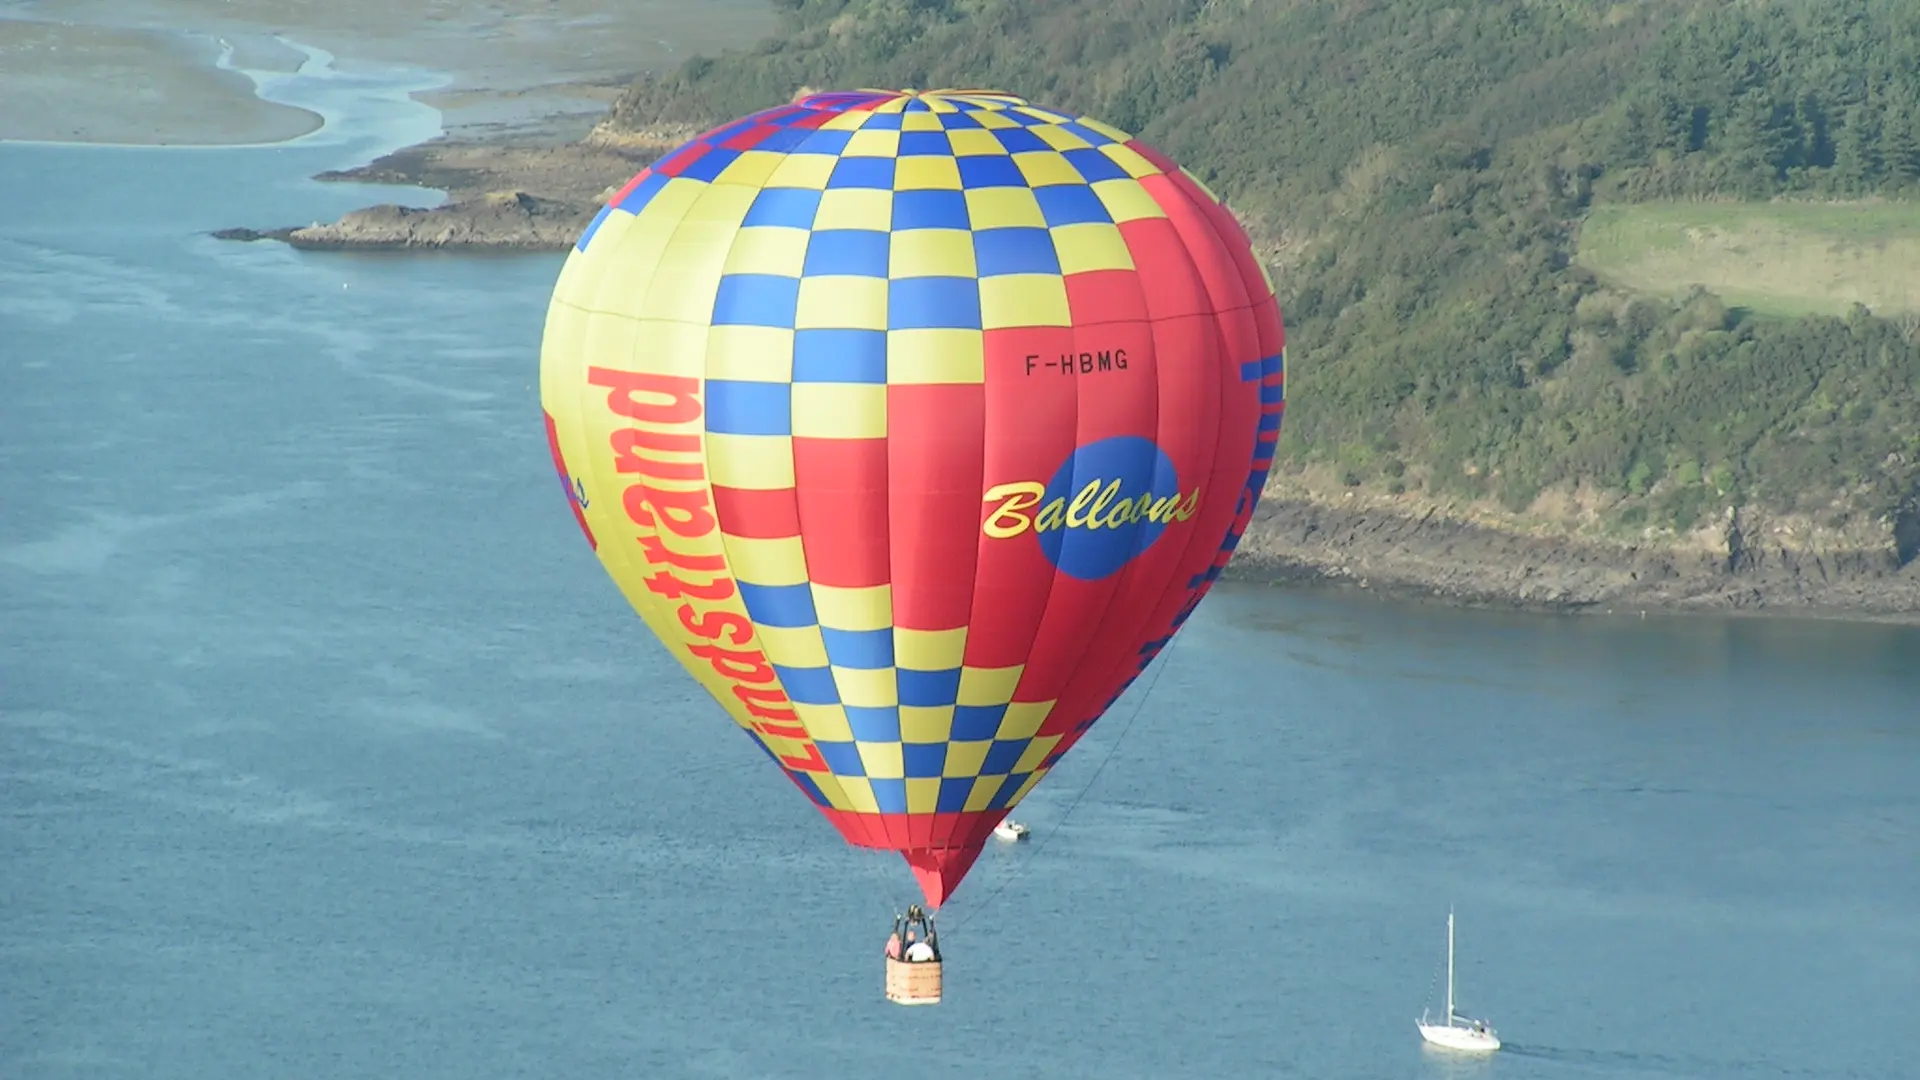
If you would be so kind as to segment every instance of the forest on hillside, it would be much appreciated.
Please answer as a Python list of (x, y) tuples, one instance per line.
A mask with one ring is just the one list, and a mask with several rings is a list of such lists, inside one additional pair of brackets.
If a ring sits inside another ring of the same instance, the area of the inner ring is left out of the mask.
[(1272, 264), (1288, 327), (1290, 403), (1281, 449), (1285, 461), (1333, 465), (1345, 483), (1495, 498), (1519, 511), (1544, 490), (1582, 485), (1628, 495), (1615, 526), (1688, 528), (1738, 503), (1811, 513), (1832, 524), (1920, 505), (1920, 321), (1874, 315), (1759, 317), (1700, 289), (1677, 299), (1635, 295), (1597, 279), (1573, 260), (1583, 215), (1597, 202), (1673, 199), (1920, 199), (1920, 25), (1910, 0), (1266, 0), (781, 0), (781, 30), (750, 51), (692, 59), (667, 77), (637, 81), (615, 106), (615, 124), (710, 123), (789, 100), (800, 86), (993, 86), (1104, 119), (1165, 150), (1231, 202)]

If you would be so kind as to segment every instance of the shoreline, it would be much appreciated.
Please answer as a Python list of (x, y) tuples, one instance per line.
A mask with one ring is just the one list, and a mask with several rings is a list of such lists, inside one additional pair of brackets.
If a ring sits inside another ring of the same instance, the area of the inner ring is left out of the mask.
[(1387, 599), (1457, 607), (1572, 616), (1697, 616), (1800, 619), (1920, 626), (1920, 559), (1900, 566), (1893, 551), (1877, 548), (1808, 548), (1775, 544), (1727, 554), (1665, 539), (1628, 543), (1557, 532), (1521, 532), (1422, 507), (1412, 500), (1399, 507), (1375, 498), (1354, 506), (1302, 489), (1277, 473), (1226, 572), (1227, 580), (1355, 591)]
[(242, 241), (277, 240), (299, 249), (379, 252), (459, 250), (474, 253), (564, 252), (570, 248), (609, 195), (671, 147), (649, 143), (625, 144), (591, 139), (564, 141), (550, 125), (533, 131), (487, 137), (445, 135), (386, 153), (362, 165), (314, 174), (316, 181), (411, 186), (444, 193), (445, 201), (427, 210), (386, 202), (352, 211), (334, 221), (299, 225), (236, 225), (213, 233), (217, 238)]
[[(1482, 507), (1451, 506), (1423, 495), (1352, 491), (1313, 471), (1277, 472), (1225, 576), (1232, 580), (1360, 591), (1375, 596), (1451, 606), (1566, 615), (1718, 615), (1920, 625), (1920, 559), (1900, 565), (1894, 542), (1827, 535), (1807, 522), (1774, 523), (1749, 510), (1691, 536), (1653, 535), (1631, 538), (1599, 536), (1566, 518), (1531, 521)], [(378, 251), (565, 252), (609, 193), (674, 144), (667, 138), (589, 138), (557, 144), (520, 138), (431, 140), (316, 179), (420, 185), (447, 192), (447, 203), (427, 211), (384, 205), (355, 211), (332, 223), (274, 231), (227, 231), (235, 239), (274, 238), (304, 249)]]
[[(309, 136), (323, 128), (326, 119), (315, 111), (275, 101), (263, 94), (263, 78), (295, 72), (304, 61), (296, 49), (265, 35), (236, 35), (237, 40), (199, 31), (52, 23), (0, 16), (0, 69), (6, 72), (0, 103), (0, 138), (7, 142), (109, 147), (228, 148), (281, 145)], [(125, 111), (124, 97), (152, 103), (151, 110)]]
[[(0, 11), (0, 141), (125, 146), (271, 146), (312, 132), (319, 122), (260, 93), (257, 74), (275, 78), (293, 74), (300, 61), (283, 39), (294, 39), (341, 60), (341, 75), (350, 80), (403, 70), (444, 73), (444, 81), (410, 89), (413, 100), (440, 113), (445, 131), (464, 137), (522, 137), (565, 129), (576, 139), (594, 125), (638, 72), (668, 69), (689, 55), (750, 46), (772, 30), (778, 13), (766, 0), (637, 0), (610, 8), (596, 0), (495, 0), (485, 5), (449, 5), (440, 0), (338, 0), (290, 5), (284, 0), (37, 0), (24, 11)], [(217, 58), (224, 48), (232, 50), (232, 66)]]
[[(1571, 615), (1645, 613), (1797, 618), (1920, 625), (1920, 558), (1902, 562), (1892, 537), (1839, 536), (1801, 519), (1775, 521), (1750, 508), (1687, 536), (1652, 534), (1635, 537), (1594, 535), (1598, 513), (1527, 518), (1486, 507), (1455, 506), (1415, 492), (1398, 495), (1348, 489), (1313, 470), (1277, 471), (1226, 575), (1229, 579), (1336, 588), (1450, 606)], [(421, 185), (448, 192), (447, 203), (428, 211), (386, 205), (358, 210), (332, 223), (266, 232), (239, 229), (225, 234), (234, 239), (275, 238), (305, 249), (380, 251), (565, 252), (609, 193), (678, 140), (642, 137), (619, 141), (590, 137), (557, 145), (520, 139), (437, 139), (387, 154), (363, 166), (319, 175), (318, 179)]]
[[(1376, 597), (1457, 607), (1568, 615), (1726, 615), (1920, 625), (1920, 562), (1889, 539), (1827, 536), (1803, 521), (1777, 525), (1748, 510), (1690, 535), (1596, 536), (1597, 513), (1535, 517), (1443, 503), (1416, 491), (1398, 495), (1344, 488), (1311, 470), (1277, 471), (1225, 575), (1228, 580), (1357, 591)], [(314, 175), (318, 181), (412, 186), (446, 195), (442, 204), (427, 209), (388, 203), (356, 209), (332, 222), (291, 226), (238, 224), (212, 234), (233, 241), (278, 240), (301, 250), (485, 253), (565, 253), (610, 194), (688, 135), (680, 130), (613, 135), (598, 125), (581, 134), (581, 116), (551, 111), (538, 118), (455, 133), (442, 124), (439, 135), (380, 155), (364, 164)], [(229, 45), (218, 67), (236, 77), (253, 73), (226, 62), (235, 54)], [(574, 80), (604, 93), (604, 78)], [(255, 78), (255, 99), (269, 103)]]

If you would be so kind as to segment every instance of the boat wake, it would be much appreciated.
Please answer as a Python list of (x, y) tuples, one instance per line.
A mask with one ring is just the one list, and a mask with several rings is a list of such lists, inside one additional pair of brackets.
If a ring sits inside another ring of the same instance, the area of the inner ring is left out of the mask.
[(1507, 1042), (1503, 1048), (1503, 1054), (1572, 1067), (1580, 1072), (1611, 1076), (1664, 1077), (1688, 1080), (1701, 1076), (1733, 1073), (1787, 1077), (1833, 1076), (1810, 1069), (1786, 1067), (1776, 1062), (1708, 1058), (1652, 1052), (1569, 1047)]

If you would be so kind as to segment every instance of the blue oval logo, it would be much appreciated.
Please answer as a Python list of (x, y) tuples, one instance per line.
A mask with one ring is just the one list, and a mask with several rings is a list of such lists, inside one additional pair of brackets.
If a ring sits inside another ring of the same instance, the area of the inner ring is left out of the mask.
[(1044, 555), (1061, 571), (1080, 580), (1098, 580), (1117, 572), (1156, 542), (1168, 524), (1189, 519), (1198, 509), (1199, 487), (1183, 493), (1172, 461), (1151, 439), (1120, 435), (1078, 447), (1046, 484), (1026, 481), (997, 485), (985, 493), (985, 501), (994, 506), (983, 525), (985, 535), (1002, 540), (1034, 531)]

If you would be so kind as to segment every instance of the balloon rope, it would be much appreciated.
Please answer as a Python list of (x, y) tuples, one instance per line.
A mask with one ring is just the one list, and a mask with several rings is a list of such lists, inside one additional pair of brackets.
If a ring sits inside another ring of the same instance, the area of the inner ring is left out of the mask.
[(1168, 655), (1179, 641), (1176, 637), (1155, 660), (1157, 664), (1126, 722), (1085, 786), (1078, 791), (1059, 821), (1034, 845), (1031, 853), (976, 906), (967, 912), (952, 930), (957, 931), (965, 927), (978, 913), (986, 908), (1039, 854), (1071, 816), (1081, 801), (1092, 788), (1143, 711), (1161, 675), (1167, 667)]

